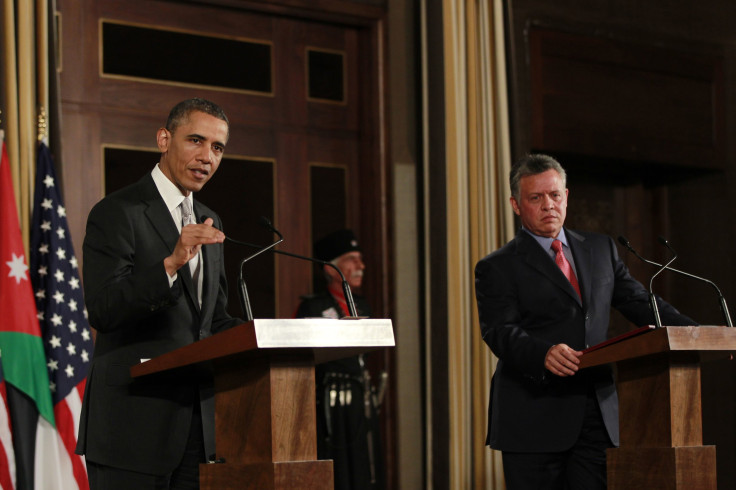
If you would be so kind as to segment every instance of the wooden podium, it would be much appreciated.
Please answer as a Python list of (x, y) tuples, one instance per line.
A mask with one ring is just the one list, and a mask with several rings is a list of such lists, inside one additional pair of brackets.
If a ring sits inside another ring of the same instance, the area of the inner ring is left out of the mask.
[(256, 319), (132, 367), (131, 376), (137, 377), (200, 365), (212, 370), (215, 383), (215, 435), (218, 463), (200, 465), (200, 481), (202, 490), (250, 489), (283, 490), (289, 489), (324, 490), (333, 488), (332, 460), (317, 461), (314, 365), (395, 345), (391, 321), (386, 319), (310, 319)]
[(620, 431), (620, 447), (607, 450), (608, 489), (650, 488), (663, 489), (716, 489), (716, 447), (702, 445), (701, 389), (700, 362), (705, 358), (723, 357), (736, 350), (736, 328), (710, 326), (690, 327), (664, 327), (648, 331), (586, 352), (581, 359), (581, 368), (613, 362), (617, 364)]

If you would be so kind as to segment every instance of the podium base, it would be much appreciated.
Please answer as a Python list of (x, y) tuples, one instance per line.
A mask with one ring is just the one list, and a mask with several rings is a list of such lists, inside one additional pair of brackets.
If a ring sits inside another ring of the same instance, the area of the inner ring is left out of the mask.
[(200, 465), (200, 484), (201, 490), (244, 490), (248, 489), (269, 490), (333, 490), (333, 461), (329, 460), (319, 461), (302, 461), (250, 464), (224, 463)]
[(631, 448), (614, 448), (607, 451), (608, 490), (617, 489), (649, 488), (663, 490), (706, 489), (716, 490), (716, 446), (682, 446), (654, 448), (643, 447)]

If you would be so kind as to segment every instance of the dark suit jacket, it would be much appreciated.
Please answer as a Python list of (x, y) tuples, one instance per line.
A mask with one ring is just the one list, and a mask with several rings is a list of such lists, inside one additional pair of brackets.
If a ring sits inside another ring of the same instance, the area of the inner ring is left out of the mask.
[[(610, 365), (586, 369), (571, 377), (558, 377), (546, 371), (544, 361), (548, 348), (562, 342), (579, 351), (607, 339), (610, 308), (615, 307), (630, 321), (638, 326), (655, 323), (646, 289), (632, 277), (619, 257), (613, 239), (600, 234), (577, 232), (565, 229), (575, 262), (582, 298), (581, 302), (571, 285), (547, 252), (526, 231), (520, 231), (512, 241), (478, 262), (475, 271), (476, 292), (482, 337), (499, 360), (493, 379), (489, 406), (487, 443), (495, 449), (517, 452), (554, 452), (569, 449), (577, 439), (582, 423), (587, 393), (594, 389), (610, 439), (618, 446), (618, 401)], [(694, 321), (661, 300), (658, 304), (663, 323), (670, 325), (695, 325)]]
[[(227, 291), (222, 244), (209, 245), (202, 247), (204, 268), (202, 306), (200, 310), (188, 266), (182, 267), (173, 286), (169, 287), (163, 261), (173, 250), (180, 234), (149, 173), (136, 183), (110, 195), (95, 205), (89, 215), (84, 243), (84, 281), (85, 299), (91, 326), (97, 330), (94, 356), (88, 376), (80, 423), (77, 451), (96, 463), (152, 474), (164, 474), (173, 470), (181, 459), (189, 430), (194, 404), (201, 396), (207, 446), (209, 451), (214, 442), (211, 381), (206, 373), (189, 372), (131, 380), (129, 372), (131, 366), (209, 336), (217, 331), (242, 323), (226, 314)], [(220, 218), (211, 210), (195, 200), (194, 207), (195, 216), (207, 215), (214, 219), (214, 226), (221, 229)]]

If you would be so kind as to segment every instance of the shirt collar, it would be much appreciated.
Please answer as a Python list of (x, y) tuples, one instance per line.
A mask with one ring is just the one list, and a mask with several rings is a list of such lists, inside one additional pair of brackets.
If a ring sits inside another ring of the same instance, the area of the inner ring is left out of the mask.
[(177, 186), (166, 177), (157, 163), (151, 173), (153, 180), (169, 211), (171, 214), (178, 207), (185, 198), (190, 199), (190, 203), (192, 198), (192, 193), (186, 198)]
[(544, 250), (550, 250), (552, 242), (556, 239), (561, 241), (565, 247), (569, 248), (569, 245), (566, 236), (564, 227), (560, 229), (559, 235), (555, 238), (544, 237), (536, 235), (524, 227), (522, 225), (522, 229), (526, 232), (536, 240)]

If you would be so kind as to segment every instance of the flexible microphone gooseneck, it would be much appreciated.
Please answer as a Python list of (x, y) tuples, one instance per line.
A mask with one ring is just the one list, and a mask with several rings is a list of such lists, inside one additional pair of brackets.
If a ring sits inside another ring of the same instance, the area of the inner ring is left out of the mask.
[[(654, 314), (655, 318), (655, 324), (657, 328), (662, 328), (661, 320), (656, 299), (653, 290), (653, 280), (671, 264), (674, 262), (677, 257), (677, 254), (674, 250), (670, 249), (673, 253), (672, 258), (658, 269), (651, 277), (649, 283), (649, 290), (650, 300)], [(664, 241), (664, 238), (660, 236), (659, 239)]]
[[(341, 270), (334, 264), (330, 262), (306, 256), (296, 254), (272, 248), (281, 241), (277, 242), (270, 246), (265, 248), (259, 245), (241, 241), (226, 236), (226, 240), (239, 245), (261, 249), (258, 253), (264, 252), (269, 250), (273, 253), (313, 262), (323, 266), (328, 266), (334, 269), (340, 276), (342, 283), (342, 288), (351, 318), (357, 318), (358, 314), (349, 284)], [(281, 237), (281, 233), (277, 230), (267, 218), (261, 216), (260, 224)], [(241, 265), (241, 273), (242, 271), (242, 263)]]
[[(727, 326), (732, 327), (733, 326), (726, 300), (718, 287), (713, 281), (687, 272), (670, 267), (666, 267), (667, 270), (694, 279), (705, 282), (714, 288), (719, 298), (720, 306)], [(661, 264), (644, 258), (637, 253), (626, 238), (622, 236), (619, 236), (618, 241), (640, 260), (646, 263), (657, 267), (661, 267)], [(674, 253), (674, 251), (668, 241), (662, 237), (659, 237), (660, 242), (662, 243)]]
[[(244, 316), (245, 322), (253, 320), (253, 316), (245, 281), (243, 277), (243, 267), (246, 262), (274, 247), (283, 241), (284, 239), (282, 235), (270, 225), (270, 221), (261, 215), (260, 222), (261, 224), (269, 229), (279, 237), (279, 240), (267, 246), (255, 246), (260, 249), (253, 254), (241, 260), (239, 267), (238, 282), (238, 287), (241, 306)], [(203, 216), (203, 222), (206, 217)]]
[[(653, 279), (664, 270), (677, 258), (677, 254), (673, 250), (674, 256), (664, 265), (656, 264), (659, 268), (650, 279), (649, 284), (649, 295), (650, 303), (655, 319), (655, 325), (658, 329), (662, 327), (658, 306), (656, 301), (656, 297), (653, 292)], [(633, 249), (627, 240), (623, 237), (619, 235), (619, 241), (630, 250), (638, 257), (641, 258)], [(661, 241), (663, 238), (659, 237)]]

